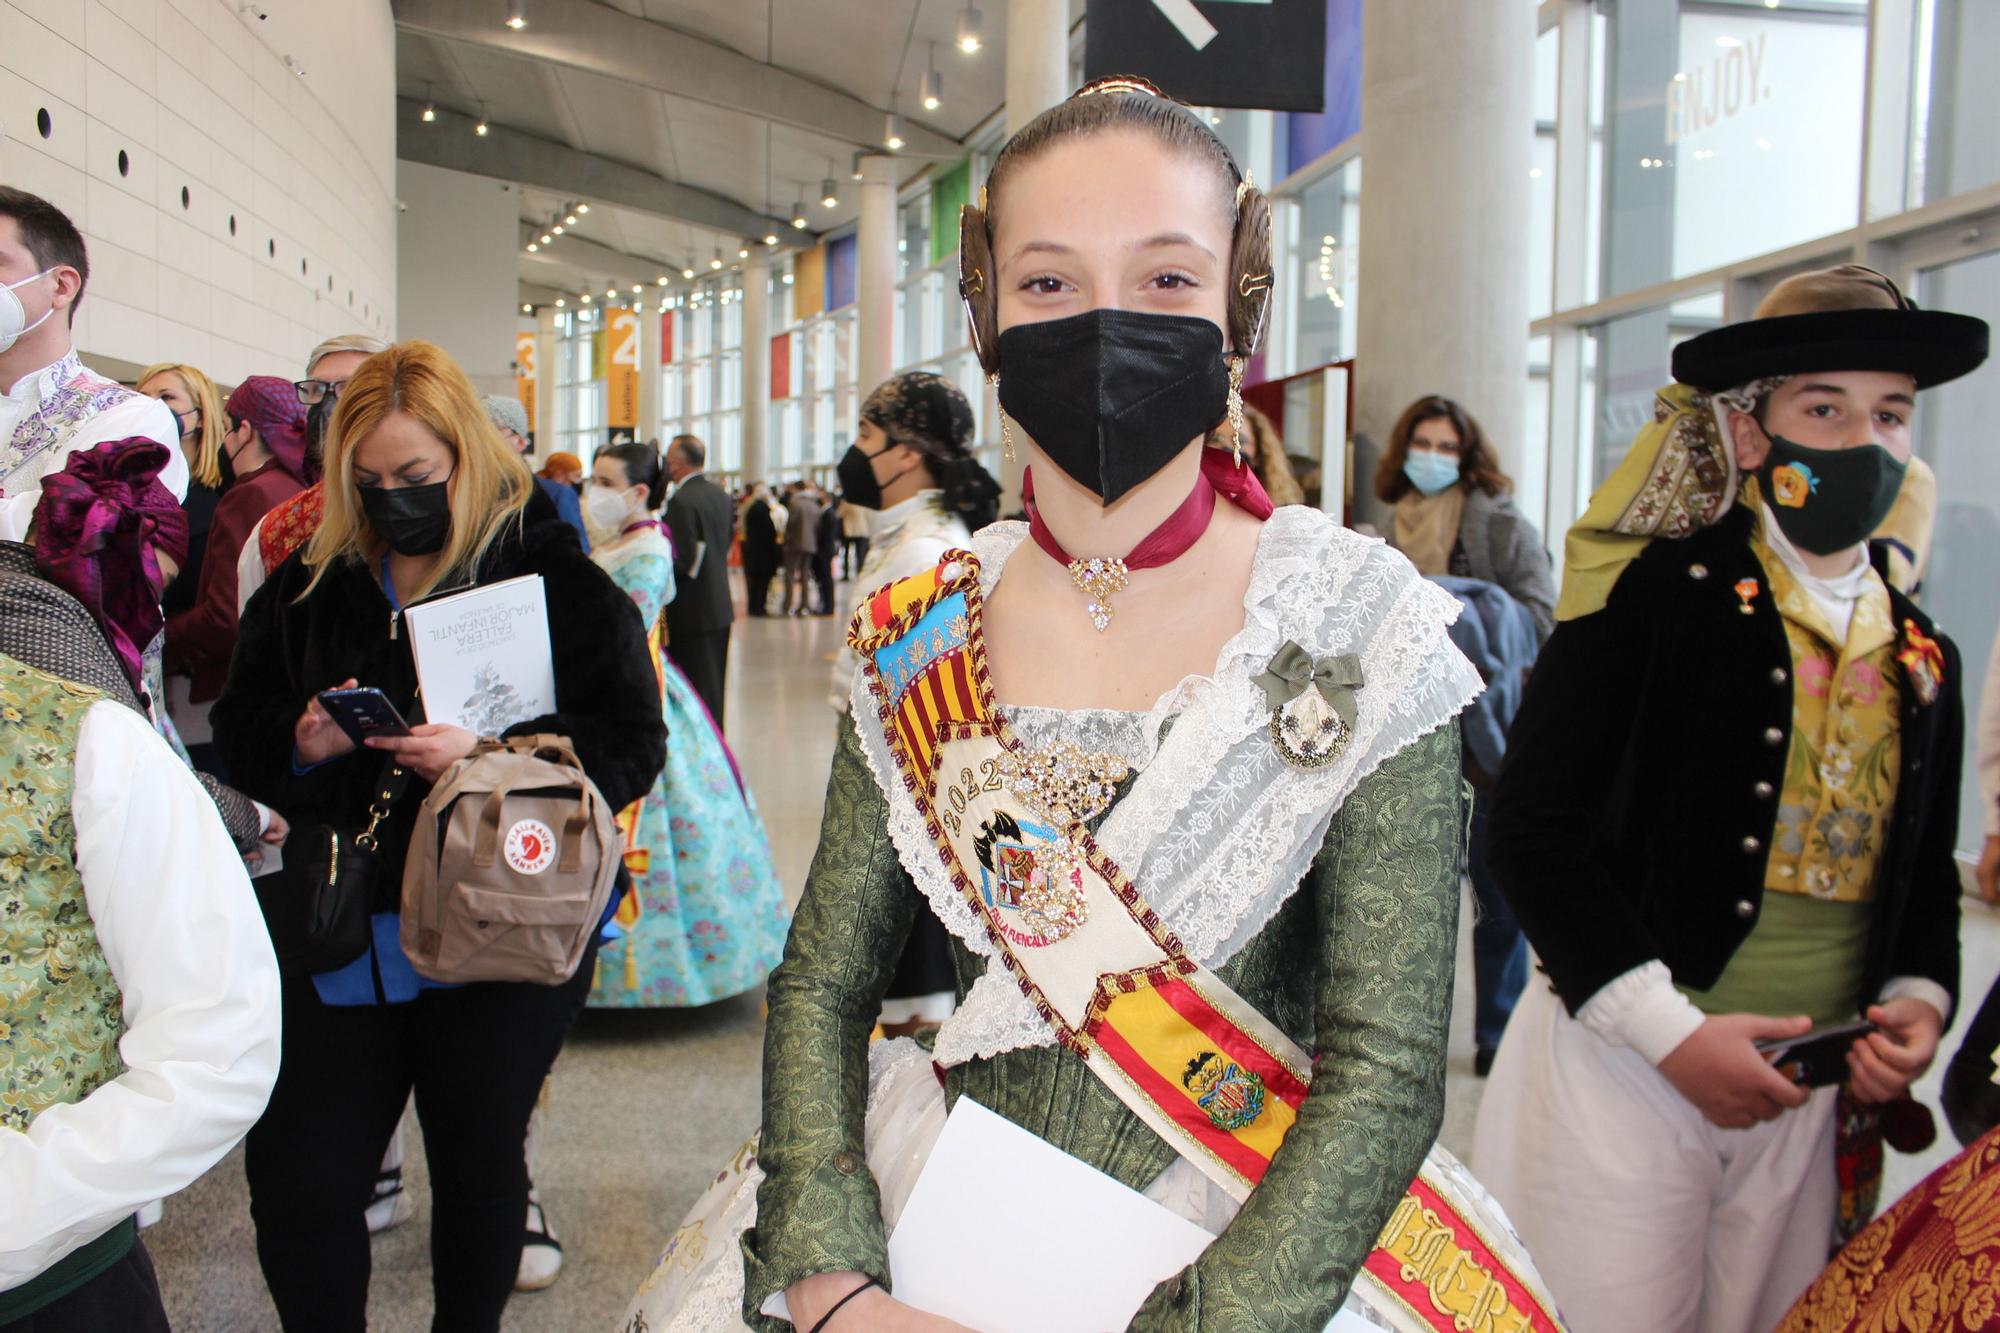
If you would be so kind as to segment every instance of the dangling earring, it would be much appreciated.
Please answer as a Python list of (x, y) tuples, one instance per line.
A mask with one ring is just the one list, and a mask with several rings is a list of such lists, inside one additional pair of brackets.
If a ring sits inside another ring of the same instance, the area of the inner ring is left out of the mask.
[(1241, 392), (1241, 384), (1245, 369), (1245, 358), (1233, 355), (1228, 361), (1229, 371), (1228, 417), (1232, 432), (1232, 450), (1234, 465), (1240, 469), (1243, 465), (1243, 448), (1246, 426), (1244, 408)]
[[(1011, 419), (1002, 406), (998, 408), (1002, 429), (1003, 457), (1006, 463), (1012, 465), (1016, 460)], [(997, 372), (990, 372), (987, 378), (997, 395), (999, 380)]]

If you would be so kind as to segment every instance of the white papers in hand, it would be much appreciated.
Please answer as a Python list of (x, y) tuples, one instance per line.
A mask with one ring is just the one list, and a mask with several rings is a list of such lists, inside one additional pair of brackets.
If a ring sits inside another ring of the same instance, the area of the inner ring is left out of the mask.
[(526, 575), (412, 604), (403, 614), (422, 693), (425, 721), (459, 726), (482, 736), (499, 736), (510, 726), (555, 712), (555, 686), (543, 579), (538, 575)]
[(1155, 1286), (1193, 1261), (1213, 1239), (1208, 1232), (965, 1096), (952, 1111), (888, 1243), (894, 1297), (919, 1309), (947, 1317), (981, 1333), (1095, 1333), (1124, 1328)]

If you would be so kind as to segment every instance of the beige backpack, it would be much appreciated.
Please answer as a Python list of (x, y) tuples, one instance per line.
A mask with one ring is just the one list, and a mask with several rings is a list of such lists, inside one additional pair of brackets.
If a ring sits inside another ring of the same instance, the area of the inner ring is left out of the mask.
[(536, 735), (485, 743), (442, 775), (423, 804), (408, 850), (402, 888), (400, 943), (419, 975), (440, 982), (512, 981), (556, 985), (572, 978), (609, 902), (624, 845), (612, 810), (583, 770), (567, 737)]

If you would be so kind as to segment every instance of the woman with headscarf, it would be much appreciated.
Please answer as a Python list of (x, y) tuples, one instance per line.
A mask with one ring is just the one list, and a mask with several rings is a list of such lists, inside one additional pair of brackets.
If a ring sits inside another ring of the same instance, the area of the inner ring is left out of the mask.
[(235, 644), (238, 619), (238, 558), (250, 534), (267, 512), (305, 488), (305, 412), (291, 383), (272, 376), (251, 376), (233, 390), (226, 403), (227, 427), (221, 447), (235, 481), (215, 507), (209, 538), (216, 559), (205, 561), (193, 605), (167, 620), (166, 666), (171, 673), (192, 675), (191, 702), (200, 706), (220, 695)]

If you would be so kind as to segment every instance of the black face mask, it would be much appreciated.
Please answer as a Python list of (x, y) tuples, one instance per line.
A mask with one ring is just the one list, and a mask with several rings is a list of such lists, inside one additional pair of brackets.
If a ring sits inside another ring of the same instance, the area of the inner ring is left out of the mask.
[(442, 550), (450, 535), (452, 522), (446, 481), (431, 484), (388, 489), (377, 486), (358, 486), (361, 507), (371, 526), (396, 553), (407, 556), (430, 555)]
[(1827, 556), (1861, 545), (1876, 531), (1895, 503), (1908, 467), (1886, 448), (1875, 444), (1849, 449), (1819, 449), (1802, 446), (1781, 436), (1771, 435), (1771, 449), (1759, 474), (1764, 497), (1786, 537), (1801, 550)]
[(856, 444), (849, 447), (837, 466), (837, 477), (843, 498), (848, 502), (863, 508), (877, 510), (881, 509), (882, 489), (874, 474), (873, 459), (880, 456), (867, 454)]
[(1229, 381), (1221, 329), (1204, 318), (1102, 309), (1066, 318), (1011, 327), (998, 336), (1000, 405), (1062, 471), (1109, 505), (1153, 476), (1224, 417)]

